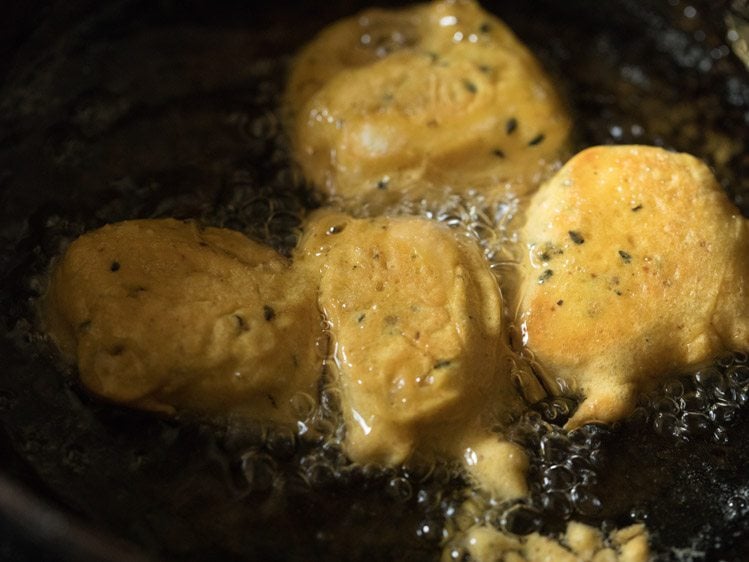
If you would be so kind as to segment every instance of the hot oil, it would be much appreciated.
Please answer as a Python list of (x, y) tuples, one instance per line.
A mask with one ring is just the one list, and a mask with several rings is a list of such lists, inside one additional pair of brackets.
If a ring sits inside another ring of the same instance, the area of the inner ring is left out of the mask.
[[(43, 292), (48, 264), (76, 235), (105, 223), (132, 218), (177, 216), (235, 229), (289, 254), (306, 211), (319, 204), (293, 168), (277, 107), (291, 50), (288, 38), (235, 26), (231, 9), (206, 23), (201, 12), (173, 14), (166, 5), (141, 12), (127, 4), (68, 38), (2, 92), (7, 130), (21, 140), (0, 152), (0, 164), (14, 173), (0, 176), (9, 193), (3, 241), (5, 335), (1, 350), (11, 377), (2, 377), (0, 414), (21, 475), (60, 504), (162, 556), (186, 560), (261, 559), (434, 560), (468, 524), (486, 523), (516, 534), (559, 531), (571, 517), (605, 528), (644, 520), (653, 534), (654, 549), (661, 559), (699, 559), (700, 553), (740, 560), (744, 554), (749, 486), (741, 470), (746, 460), (745, 358), (741, 355), (670, 383), (643, 399), (635, 417), (616, 428), (586, 426), (569, 434), (560, 428), (576, 405), (571, 398), (549, 399), (538, 404), (505, 433), (529, 451), (531, 497), (520, 503), (504, 504), (466, 487), (458, 469), (447, 461), (389, 469), (351, 464), (342, 452), (339, 405), (333, 390), (325, 387), (319, 406), (309, 396), (294, 397), (305, 421), (294, 431), (236, 420), (161, 419), (98, 401), (76, 385), (73, 371), (59, 364), (37, 328), (32, 301)], [(746, 201), (740, 124), (749, 104), (741, 92), (746, 81), (721, 51), (709, 29), (701, 41), (675, 27), (653, 55), (632, 28), (660, 15), (655, 10), (638, 17), (626, 2), (604, 11), (579, 12), (550, 2), (500, 13), (560, 77), (578, 119), (579, 144), (630, 142), (662, 144), (707, 157), (739, 203)], [(478, 242), (502, 283), (512, 276), (519, 257), (516, 234), (523, 202), (490, 203), (479, 197), (393, 209), (396, 214), (418, 214), (444, 223)], [(324, 24), (302, 17), (299, 38)], [(697, 112), (686, 100), (672, 113), (663, 106), (676, 99), (696, 100)], [(16, 243), (27, 215), (33, 217), (21, 243)], [(115, 40), (102, 31), (107, 25), (120, 31)], [(625, 50), (618, 41), (617, 32), (627, 37)], [(700, 70), (706, 54), (713, 67)], [(687, 55), (694, 46), (694, 72)]]
[[(236, 154), (225, 155), (216, 163), (160, 171), (132, 170), (127, 176), (115, 179), (87, 201), (68, 206), (64, 202), (39, 210), (26, 241), (33, 252), (17, 257), (19, 278), (12, 314), (15, 325), (11, 338), (17, 347), (56, 375), (34, 383), (35, 373), (20, 373), (5, 391), (13, 440), (25, 461), (58, 499), (71, 508), (157, 553), (201, 560), (207, 556), (239, 556), (254, 559), (309, 559), (310, 548), (320, 558), (368, 559), (389, 557), (392, 544), (414, 559), (432, 559), (443, 529), (440, 508), (459, 484), (457, 469), (445, 463), (391, 470), (376, 466), (353, 466), (342, 453), (339, 405), (333, 388), (323, 388), (322, 400), (300, 394), (293, 399), (301, 420), (296, 431), (244, 420), (159, 419), (101, 402), (76, 384), (74, 370), (59, 363), (50, 344), (38, 330), (34, 300), (45, 291), (48, 267), (75, 237), (102, 224), (138, 217), (192, 217), (211, 225), (235, 229), (288, 255), (294, 246), (302, 219), (317, 204), (292, 167), (277, 108), (288, 58), (282, 57), (255, 63), (249, 73), (252, 85), (244, 87), (232, 103), (216, 97), (197, 109), (185, 104), (178, 111), (171, 107), (149, 118), (179, 129), (195, 110), (202, 115), (198, 126), (216, 130), (199, 135), (207, 153), (215, 152), (228, 137)], [(109, 142), (96, 136), (112, 122), (109, 96), (88, 94), (77, 102), (86, 118), (83, 130), (67, 131), (50, 149), (55, 165), (76, 170), (83, 163), (68, 150), (72, 142), (66, 135), (85, 136), (85, 131), (98, 131), (90, 143)], [(88, 149), (79, 138), (75, 150), (84, 153)], [(133, 106), (135, 102), (117, 100), (116, 106)], [(84, 122), (76, 113), (68, 126)], [(320, 354), (327, 355), (326, 342), (321, 342)]]
[[(746, 485), (738, 474), (746, 462), (746, 447), (747, 357), (743, 352), (721, 358), (693, 374), (666, 383), (658, 391), (642, 397), (641, 405), (620, 431), (617, 447), (610, 447), (607, 467), (624, 467), (618, 471), (608, 469), (599, 480), (599, 490), (610, 490), (601, 515), (620, 521), (627, 518), (643, 520), (657, 530), (659, 540), (671, 545), (674, 552), (678, 550), (677, 545), (688, 545), (708, 558), (724, 556), (728, 559), (741, 559), (745, 542), (740, 537), (745, 525), (743, 516)], [(648, 465), (647, 478), (637, 478), (639, 487), (628, 486), (622, 473), (638, 474)], [(683, 507), (679, 510), (667, 509), (675, 504)], [(726, 530), (716, 534), (715, 528)]]

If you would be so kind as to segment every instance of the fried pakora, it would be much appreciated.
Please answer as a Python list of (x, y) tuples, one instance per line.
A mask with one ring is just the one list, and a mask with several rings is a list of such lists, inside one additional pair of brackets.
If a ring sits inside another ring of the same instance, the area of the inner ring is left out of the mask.
[(513, 360), (505, 340), (501, 295), (495, 278), (474, 242), (458, 238), (449, 229), (428, 220), (416, 218), (355, 219), (341, 213), (320, 212), (307, 223), (296, 262), (314, 270), (320, 279), (319, 303), (330, 328), (334, 382), (341, 389), (343, 414), (346, 430), (344, 449), (354, 462), (397, 466), (414, 459), (459, 458), (480, 485), (501, 496), (519, 496), (525, 492), (524, 472), (527, 461), (522, 450), (491, 432), (489, 427), (506, 422), (523, 409), (523, 402), (512, 380)]
[(570, 120), (554, 87), (537, 60), (504, 23), (471, 0), (433, 2), (395, 10), (371, 9), (327, 27), (297, 55), (291, 71), (286, 95), (296, 156), (307, 179), (330, 198), (351, 209), (365, 205), (374, 209), (406, 199), (439, 199), (447, 194), (471, 191), (522, 194), (534, 188), (563, 155), (570, 130)]
[(559, 392), (570, 390), (584, 397), (569, 426), (595, 420), (608, 422), (623, 418), (634, 408), (636, 393), (662, 378), (709, 361), (722, 351), (749, 349), (749, 301), (745, 282), (749, 279), (749, 243), (746, 220), (729, 200), (706, 165), (694, 157), (647, 146), (590, 147), (570, 160), (532, 199), (523, 236), (530, 252), (519, 300), (519, 319), (523, 343), (538, 363), (549, 387)]
[(294, 422), (295, 416), (290, 400), (297, 391), (315, 396), (322, 360), (315, 347), (315, 330), (321, 334), (315, 282), (294, 274), (288, 260), (266, 246), (251, 241), (236, 231), (199, 227), (194, 221), (160, 220), (135, 220), (104, 226), (75, 240), (54, 268), (42, 309), (47, 331), (66, 357), (77, 363), (82, 383), (92, 392), (112, 401), (139, 408), (170, 413), (180, 410), (210, 414), (241, 412), (262, 420)]

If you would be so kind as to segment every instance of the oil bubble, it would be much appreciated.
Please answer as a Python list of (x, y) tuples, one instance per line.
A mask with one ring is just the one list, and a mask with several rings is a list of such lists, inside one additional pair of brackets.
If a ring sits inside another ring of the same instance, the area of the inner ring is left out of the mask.
[(592, 470), (584, 469), (579, 469), (576, 473), (576, 482), (577, 482), (585, 486), (592, 486), (596, 484), (598, 480), (598, 477), (596, 472)]
[(672, 398), (666, 397), (662, 397), (653, 401), (652, 407), (656, 411), (660, 413), (664, 413), (673, 414), (677, 413), (679, 409), (679, 405)]
[(740, 387), (749, 383), (749, 366), (743, 365), (738, 365), (728, 370), (727, 374), (727, 378), (729, 383), (732, 387)]
[(683, 395), (684, 391), (684, 386), (680, 381), (677, 380), (668, 382), (664, 386), (664, 391), (667, 396), (672, 399), (678, 399)]
[(720, 392), (724, 391), (727, 387), (726, 381), (719, 370), (713, 367), (697, 372), (694, 377), (696, 383), (709, 391), (715, 392), (716, 390)]
[(588, 423), (579, 428), (585, 437), (585, 448), (594, 449), (600, 448), (611, 433), (610, 429), (607, 425), (599, 423)]
[(576, 475), (581, 471), (591, 469), (591, 464), (585, 456), (579, 455), (573, 455), (566, 459), (564, 465), (568, 470), (571, 474)]
[[(725, 355), (717, 358), (716, 362), (717, 366), (723, 368), (727, 368), (731, 367), (734, 363), (736, 359), (736, 354), (731, 355)], [(747, 354), (742, 354), (745, 356)]]
[(719, 426), (714, 429), (710, 439), (716, 444), (725, 445), (728, 443), (728, 432), (726, 428)]
[(435, 463), (434, 467), (429, 476), (428, 482), (436, 487), (443, 487), (447, 485), (452, 478), (452, 471), (446, 463), (441, 462)]
[(436, 519), (429, 518), (422, 521), (417, 525), (416, 536), (420, 539), (426, 542), (437, 542), (442, 536), (442, 527), (441, 522)]
[(249, 489), (253, 491), (266, 491), (272, 487), (277, 471), (277, 466), (274, 460), (267, 454), (256, 451), (249, 451), (241, 456), (241, 469)]
[(606, 459), (606, 452), (602, 449), (594, 449), (589, 452), (587, 457), (589, 462), (594, 469), (602, 467), (605, 463)]
[(638, 406), (629, 417), (629, 421), (636, 426), (641, 426), (646, 424), (650, 418), (650, 414), (647, 408), (642, 406)]
[(336, 473), (335, 468), (329, 463), (321, 460), (307, 467), (305, 475), (307, 481), (312, 488), (319, 489), (323, 489), (331, 487), (336, 482)]
[(539, 436), (534, 427), (526, 423), (519, 423), (512, 426), (508, 432), (508, 439), (524, 447), (524, 448), (533, 449), (537, 448), (539, 440)]
[(279, 122), (274, 113), (268, 111), (263, 115), (253, 120), (249, 126), (249, 131), (252, 136), (257, 139), (270, 140), (278, 133), (279, 127)]
[(549, 514), (553, 517), (564, 520), (568, 519), (572, 512), (572, 507), (566, 493), (551, 491), (541, 496), (539, 504), (545, 514)]
[(678, 405), (680, 409), (691, 411), (701, 411), (705, 406), (706, 400), (703, 394), (696, 392), (689, 392), (679, 399)]
[(573, 473), (565, 465), (553, 465), (544, 472), (543, 483), (544, 487), (551, 490), (564, 490), (574, 483), (575, 479)]
[(435, 460), (425, 455), (420, 454), (417, 450), (402, 468), (402, 473), (405, 478), (412, 482), (424, 483), (430, 477), (435, 465)]
[(336, 385), (330, 385), (324, 389), (322, 394), (321, 405), (323, 412), (328, 415), (334, 414), (340, 411), (342, 400), (341, 391)]
[(265, 446), (268, 451), (274, 458), (287, 460), (293, 457), (296, 452), (297, 446), (297, 441), (295, 433), (289, 428), (282, 426), (278, 426), (270, 429), (266, 438)]
[(422, 510), (427, 511), (432, 510), (438, 507), (442, 498), (441, 493), (425, 489), (422, 489), (417, 492), (416, 498), (417, 504)]
[(691, 437), (695, 437), (708, 435), (712, 426), (708, 417), (699, 413), (685, 412), (687, 413), (682, 414), (681, 420), (683, 429), (686, 434)]
[(708, 414), (712, 421), (718, 424), (731, 424), (738, 419), (739, 408), (734, 404), (722, 402), (719, 402), (709, 407)]
[(575, 404), (571, 399), (561, 398), (556, 398), (544, 399), (534, 404), (534, 408), (539, 412), (545, 421), (561, 425), (565, 422), (574, 408)]
[(726, 511), (725, 515), (728, 520), (736, 520), (746, 515), (747, 511), (749, 511), (749, 503), (746, 498), (736, 495), (728, 499), (725, 505)]
[(580, 514), (590, 516), (598, 514), (602, 508), (602, 501), (596, 496), (585, 486), (581, 485), (578, 485), (572, 488), (570, 496), (575, 508)]
[(655, 415), (653, 422), (653, 427), (656, 433), (665, 436), (671, 436), (676, 435), (676, 431), (679, 424), (678, 420), (674, 414), (668, 413), (660, 412)]
[(519, 504), (509, 509), (503, 514), (501, 522), (501, 528), (507, 532), (518, 535), (528, 535), (540, 529), (542, 522), (542, 517), (539, 511), (527, 505)]
[(84, 474), (90, 462), (84, 448), (79, 445), (74, 443), (65, 447), (62, 452), (62, 464), (76, 474)]
[(646, 508), (640, 506), (636, 506), (630, 509), (629, 516), (633, 523), (643, 523), (647, 521), (649, 514)]
[(316, 403), (315, 399), (309, 394), (302, 392), (297, 392), (291, 397), (290, 401), (292, 410), (296, 417), (299, 419), (305, 420), (309, 418), (315, 409)]
[(383, 468), (376, 464), (372, 463), (368, 463), (364, 465), (357, 465), (356, 467), (357, 471), (365, 480), (370, 482), (378, 480), (382, 476), (383, 472)]
[(739, 405), (742, 406), (749, 403), (749, 384), (746, 384), (741, 387), (735, 390), (735, 398), (734, 398)]
[(565, 456), (565, 450), (567, 447), (567, 439), (563, 435), (555, 433), (550, 433), (542, 437), (540, 441), (540, 453), (543, 460), (552, 463), (558, 463), (563, 461)]

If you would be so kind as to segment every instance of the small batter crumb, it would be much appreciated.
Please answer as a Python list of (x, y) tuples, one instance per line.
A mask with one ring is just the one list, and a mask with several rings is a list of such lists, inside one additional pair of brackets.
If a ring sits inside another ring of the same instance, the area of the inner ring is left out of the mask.
[(566, 532), (559, 536), (546, 536), (535, 532), (525, 536), (513, 535), (491, 527), (479, 525), (470, 528), (447, 546), (443, 551), (442, 562), (449, 562), (456, 547), (465, 549), (474, 562), (646, 562), (651, 558), (647, 532), (643, 524), (635, 524), (613, 532), (606, 536), (598, 529), (572, 520), (568, 525)]

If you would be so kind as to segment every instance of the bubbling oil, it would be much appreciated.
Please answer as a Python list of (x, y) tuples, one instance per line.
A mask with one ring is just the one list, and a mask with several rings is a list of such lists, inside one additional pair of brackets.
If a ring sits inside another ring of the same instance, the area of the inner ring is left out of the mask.
[[(397, 502), (407, 503), (415, 498), (420, 519), (413, 531), (417, 539), (447, 548), (451, 556), (463, 556), (457, 546), (451, 551), (451, 541), (472, 525), (488, 524), (509, 533), (522, 535), (537, 531), (549, 533), (561, 532), (570, 519), (580, 519), (607, 528), (613, 524), (601, 516), (606, 499), (597, 485), (601, 471), (617, 469), (607, 464), (606, 449), (615, 445), (616, 430), (601, 424), (588, 424), (568, 433), (561, 427), (578, 405), (573, 397), (548, 398), (537, 403), (504, 432), (530, 454), (529, 497), (522, 501), (500, 502), (466, 485), (457, 466), (447, 461), (414, 468), (405, 467), (395, 470), (371, 465), (359, 466), (350, 462), (343, 453), (343, 439), (345, 435), (336, 385), (328, 384), (321, 389), (322, 402), (300, 426), (296, 439), (311, 441), (314, 446), (295, 460), (301, 480), (312, 490), (330, 490), (356, 482), (375, 487), (384, 495)], [(739, 410), (749, 398), (749, 371), (746, 354), (736, 353), (690, 375), (672, 380), (642, 398), (632, 418), (645, 420), (655, 433), (677, 443), (708, 439), (724, 445), (729, 425), (737, 419)], [(439, 202), (422, 200), (405, 202), (386, 210), (385, 214), (396, 216), (419, 216), (441, 223), (479, 244), (491, 269), (504, 287), (516, 275), (523, 249), (518, 239), (518, 225), (523, 222), (523, 200), (516, 198), (490, 204), (483, 194), (471, 193), (467, 197), (449, 196)], [(647, 520), (647, 510), (633, 508), (630, 512), (631, 521)], [(741, 511), (742, 497), (732, 499), (734, 511)], [(518, 363), (527, 365), (533, 358), (519, 356)], [(365, 207), (360, 214), (370, 216)]]
[[(17, 450), (56, 496), (92, 520), (108, 520), (111, 527), (144, 545), (162, 544), (168, 556), (194, 549), (196, 560), (219, 544), (230, 556), (262, 559), (252, 545), (254, 528), (279, 531), (268, 544), (277, 548), (288, 537), (297, 537), (286, 520), (311, 528), (304, 541), (320, 559), (387, 559), (382, 550), (347, 552), (376, 528), (389, 550), (397, 543), (415, 559), (431, 560), (469, 526), (485, 523), (511, 533), (556, 532), (571, 518), (602, 526), (654, 520), (659, 509), (653, 502), (622, 500), (606, 486), (612, 474), (625, 472), (629, 462), (616, 456), (630, 426), (663, 446), (663, 456), (652, 463), (672, 463), (687, 445), (735, 454), (730, 438), (746, 417), (749, 371), (746, 354), (736, 353), (690, 375), (676, 378), (643, 397), (634, 417), (617, 428), (590, 424), (568, 433), (561, 426), (577, 405), (573, 398), (559, 397), (540, 401), (503, 433), (525, 448), (530, 458), (529, 497), (519, 502), (501, 502), (467, 485), (458, 466), (448, 460), (410, 463), (397, 469), (351, 463), (342, 451), (344, 433), (336, 387), (324, 378), (319, 396), (295, 395), (292, 400), (300, 421), (293, 429), (240, 419), (212, 420), (162, 420), (99, 403), (73, 384), (69, 367), (49, 363), (47, 345), (36, 324), (31, 303), (44, 292), (49, 264), (73, 238), (102, 224), (126, 219), (170, 216), (199, 218), (207, 224), (236, 229), (289, 255), (308, 210), (321, 204), (294, 167), (278, 110), (288, 58), (274, 56), (248, 64), (241, 48), (236, 57), (249, 67), (241, 83), (201, 94), (204, 105), (195, 106), (187, 91), (162, 93), (159, 86), (171, 88), (177, 81), (150, 82), (147, 72), (138, 83), (150, 85), (145, 102), (139, 89), (92, 89), (72, 100), (72, 119), (57, 123), (45, 142), (41, 163), (35, 150), (33, 165), (49, 171), (43, 178), (64, 177), (83, 186), (71, 203), (43, 208), (32, 216), (23, 243), (4, 241), (2, 263), (20, 279), (5, 309), (15, 347), (51, 373), (47, 378), (23, 367), (0, 388), (0, 414), (9, 426), (23, 426), (12, 436)], [(522, 256), (517, 237), (524, 200), (492, 202), (476, 192), (463, 199), (452, 195), (439, 202), (407, 202), (387, 212), (421, 216), (438, 221), (478, 243), (501, 284), (508, 286)], [(614, 99), (640, 101), (630, 93), (639, 86), (623, 72), (649, 72), (635, 64), (622, 65), (615, 61), (606, 82), (622, 89), (611, 95), (584, 97), (586, 142), (669, 142), (688, 151), (672, 132), (671, 114), (656, 103), (657, 128), (646, 119), (648, 108), (618, 107)], [(721, 493), (718, 516), (736, 525), (749, 513), (749, 489), (745, 483)], [(154, 133), (173, 129), (176, 157), (160, 144), (158, 158), (170, 163), (154, 172), (151, 156), (139, 150)], [(41, 120), (45, 84), (30, 84), (18, 91), (19, 106)], [(194, 31), (160, 38), (180, 46), (198, 40), (200, 53), (220, 44), (215, 34), (202, 41)], [(726, 119), (715, 109), (697, 131), (718, 122), (739, 127), (742, 119)], [(110, 171), (124, 142), (137, 157)], [(734, 179), (735, 156), (729, 163), (715, 158), (724, 178)], [(185, 123), (193, 123), (194, 143), (181, 144)], [(110, 494), (114, 481), (134, 500)], [(578, 64), (581, 80), (600, 74)], [(619, 55), (612, 44), (596, 64)], [(155, 107), (149, 120), (133, 109)], [(223, 56), (204, 57), (214, 68)], [(708, 102), (689, 106), (701, 115)], [(457, 547), (449, 553), (456, 560), (465, 556)], [(328, 357), (327, 341), (321, 341), (320, 355)], [(298, 551), (295, 558), (310, 559), (309, 551)], [(114, 515), (107, 503), (123, 508)], [(670, 544), (688, 544), (682, 536)], [(144, 59), (128, 52), (126, 60)]]
[[(522, 223), (525, 198), (516, 196), (509, 192), (504, 198), (474, 190), (469, 190), (463, 195), (455, 194), (448, 189), (431, 199), (405, 199), (391, 206), (374, 210), (366, 204), (355, 208), (335, 198), (325, 201), (326, 205), (341, 209), (358, 217), (387, 216), (408, 216), (421, 217), (443, 224), (464, 237), (479, 245), (492, 271), (501, 279), (501, 275), (516, 269), (522, 255), (518, 234), (518, 228)], [(558, 162), (549, 169), (558, 168), (562, 162)], [(391, 188), (398, 189), (394, 184)]]
[[(415, 459), (399, 469), (351, 463), (342, 451), (346, 431), (342, 420), (339, 390), (325, 373), (317, 397), (301, 393), (291, 398), (300, 421), (294, 429), (243, 419), (212, 420), (205, 422), (215, 431), (236, 497), (256, 501), (260, 497), (270, 513), (291, 494), (330, 494), (353, 489), (366, 489), (396, 505), (408, 506), (417, 515), (411, 529), (412, 540), (431, 548), (443, 547), (454, 559), (465, 559), (466, 553), (451, 543), (473, 525), (489, 525), (515, 535), (561, 532), (569, 519), (581, 519), (605, 527), (609, 522), (599, 517), (605, 501), (597, 487), (601, 471), (615, 469), (606, 464), (606, 452), (616, 433), (606, 425), (588, 424), (568, 433), (561, 427), (578, 406), (573, 397), (548, 398), (538, 402), (502, 433), (525, 449), (531, 459), (528, 474), (529, 496), (521, 501), (501, 502), (468, 485), (456, 462)], [(227, 119), (254, 156), (267, 164), (262, 168), (239, 166), (228, 175), (218, 204), (202, 206), (199, 217), (208, 224), (238, 230), (288, 255), (296, 244), (307, 210), (318, 204), (294, 165), (277, 109), (280, 96), (279, 83), (272, 89), (265, 80), (258, 102), (264, 109), (251, 118), (248, 113), (233, 113)], [(643, 397), (632, 418), (644, 422), (658, 435), (679, 443), (703, 440), (725, 445), (727, 431), (749, 399), (749, 362), (745, 353), (737, 353), (686, 377), (676, 378)], [(419, 216), (441, 223), (478, 244), (500, 284), (506, 287), (517, 273), (522, 251), (517, 228), (522, 223), (524, 201), (516, 197), (493, 203), (479, 192), (462, 197), (453, 194), (440, 201), (408, 201), (387, 210), (385, 214)], [(45, 219), (41, 263), (51, 261), (74, 238), (90, 227), (89, 223), (52, 214)], [(142, 197), (145, 190), (126, 185), (96, 216), (100, 221), (119, 220), (123, 209), (142, 207), (132, 199)], [(162, 199), (147, 216), (179, 215), (184, 205), (184, 193)], [(86, 453), (79, 445), (65, 450), (63, 462), (79, 473), (85, 473)], [(749, 501), (741, 496), (730, 499), (728, 514), (749, 512)], [(46, 276), (41, 272), (28, 281), (37, 294), (42, 294)], [(319, 354), (327, 361), (331, 360), (328, 335), (320, 339)], [(42, 446), (37, 438), (27, 440), (26, 454), (33, 456)], [(632, 519), (647, 520), (646, 510), (632, 510)], [(518, 356), (516, 363), (526, 369), (532, 358)]]
[(688, 376), (668, 382), (656, 391), (642, 397), (633, 417), (651, 426), (658, 435), (683, 443), (698, 441), (712, 442), (717, 445), (726, 445), (728, 429), (737, 423), (743, 407), (749, 402), (749, 358), (745, 352), (738, 352), (717, 359), (713, 364), (705, 367)]
[[(579, 519), (606, 527), (611, 521), (600, 517), (606, 499), (597, 487), (602, 471), (618, 469), (606, 463), (606, 450), (615, 445), (616, 431), (604, 425), (588, 424), (568, 433), (562, 427), (577, 405), (572, 397), (549, 398), (538, 402), (503, 433), (524, 448), (530, 456), (529, 497), (519, 502), (500, 502), (467, 485), (457, 464), (446, 461), (418, 463), (396, 469), (351, 463), (343, 452), (344, 427), (341, 419), (339, 389), (324, 378), (318, 398), (300, 392), (292, 398), (300, 421), (295, 430), (241, 419), (228, 420), (223, 426), (212, 419), (210, 426), (215, 428), (238, 498), (257, 500), (261, 496), (268, 505), (282, 505), (289, 494), (328, 494), (363, 488), (392, 502), (413, 509), (417, 517), (411, 528), (412, 540), (432, 548), (442, 545), (454, 556), (466, 554), (451, 542), (472, 525), (490, 525), (509, 533), (522, 535), (537, 531), (549, 533), (560, 532), (569, 519)], [(642, 397), (631, 421), (638, 422), (674, 444), (704, 442), (725, 446), (730, 428), (738, 421), (743, 407), (749, 400), (749, 357), (741, 352), (720, 358), (696, 372), (669, 381)], [(86, 226), (51, 215), (43, 224), (48, 239), (41, 245), (45, 250), (42, 260), (51, 258)], [(488, 216), (452, 202), (447, 206), (451, 212), (423, 212), (423, 216), (446, 223), (470, 236), (482, 230), (467, 227)], [(84, 448), (74, 444), (64, 450), (64, 464), (83, 475), (89, 462)], [(735, 518), (749, 510), (747, 497), (737, 495), (726, 502), (726, 519)], [(36, 435), (26, 441), (25, 454), (33, 458), (49, 441)], [(631, 521), (648, 520), (647, 509), (630, 509)], [(265, 207), (266, 223), (272, 222), (277, 203), (269, 201)], [(30, 287), (42, 287), (44, 276), (40, 274), (28, 282)], [(477, 241), (489, 249), (497, 237)], [(274, 240), (282, 242), (295, 234), (287, 232)], [(245, 183), (237, 182), (236, 190), (246, 189)], [(322, 347), (321, 354), (329, 358), (328, 350)], [(294, 223), (283, 223), (291, 231)]]

